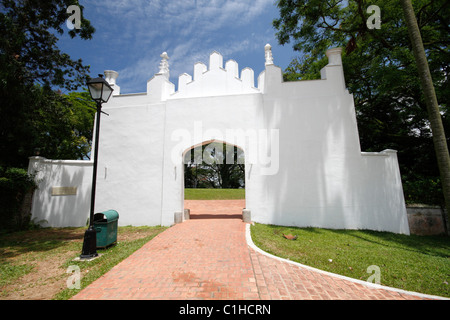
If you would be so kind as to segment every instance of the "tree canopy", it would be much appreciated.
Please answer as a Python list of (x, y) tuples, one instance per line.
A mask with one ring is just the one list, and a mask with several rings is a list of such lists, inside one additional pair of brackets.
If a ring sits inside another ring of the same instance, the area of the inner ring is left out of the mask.
[(211, 143), (193, 148), (186, 153), (184, 157), (185, 177), (185, 188), (245, 188), (245, 167), (244, 152), (238, 147), (219, 142), (211, 142)]
[(0, 40), (0, 166), (26, 167), (29, 156), (34, 155), (36, 150), (40, 149), (42, 155), (50, 158), (77, 159), (87, 156), (86, 144), (90, 143), (93, 120), (93, 113), (85, 108), (88, 104), (85, 93), (76, 93), (68, 95), (61, 94), (61, 90), (68, 91), (78, 90), (88, 79), (89, 66), (85, 66), (80, 59), (74, 59), (57, 48), (58, 35), (62, 35), (66, 30), (70, 37), (79, 37), (86, 40), (91, 39), (95, 30), (87, 19), (81, 18), (81, 28), (70, 30), (64, 27), (68, 18), (67, 8), (71, 5), (77, 5), (83, 9), (78, 1), (66, 0), (0, 0), (0, 29), (2, 33)]
[[(367, 21), (372, 13), (366, 9), (374, 2), (362, 0), (324, 0), (281, 0), (277, 3), (281, 16), (273, 22), (280, 44), (292, 44), (294, 50), (299, 52), (299, 56), (293, 60), (285, 71), (285, 80), (314, 79), (320, 78), (320, 69), (327, 64), (325, 53), (328, 48), (338, 46), (344, 48), (343, 61), (346, 83), (349, 90), (354, 96), (361, 144), (363, 151), (378, 151), (389, 148), (398, 150), (399, 160), (407, 201), (434, 204), (444, 204), (439, 182), (439, 176), (426, 107), (402, 9), (397, 0), (381, 0), (376, 2), (381, 12), (380, 28), (368, 28)], [(445, 128), (447, 132), (450, 127), (450, 120), (448, 116), (448, 103), (450, 96), (449, 72), (450, 64), (449, 38), (450, 4), (447, 0), (413, 0), (416, 16), (422, 36)]]

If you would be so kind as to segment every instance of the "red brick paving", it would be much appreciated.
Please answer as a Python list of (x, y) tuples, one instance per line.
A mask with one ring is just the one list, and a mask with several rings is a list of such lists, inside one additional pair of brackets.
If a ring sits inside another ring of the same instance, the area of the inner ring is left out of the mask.
[(227, 299), (239, 300), (312, 299), (316, 300), (385, 299), (394, 300), (403, 299), (423, 299), (423, 297), (384, 289), (370, 288), (365, 285), (305, 268), (270, 257), (257, 251), (246, 243), (246, 225), (240, 215), (245, 204), (245, 200), (211, 200), (209, 201), (186, 201), (185, 207), (191, 209), (191, 219), (173, 226), (157, 236), (75, 296), (74, 300), (93, 299), (212, 299), (218, 300)]

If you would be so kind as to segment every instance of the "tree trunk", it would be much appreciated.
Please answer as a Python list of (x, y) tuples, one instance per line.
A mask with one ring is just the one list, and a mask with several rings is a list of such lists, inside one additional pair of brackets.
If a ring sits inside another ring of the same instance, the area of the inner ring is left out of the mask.
[(32, 201), (35, 188), (29, 188), (24, 195), (16, 217), (16, 226), (21, 230), (27, 228), (31, 220)]
[(433, 141), (440, 173), (446, 208), (447, 208), (447, 230), (448, 230), (449, 218), (448, 209), (450, 209), (450, 161), (447, 143), (437, 100), (422, 40), (420, 32), (412, 5), (411, 0), (400, 0), (403, 10), (417, 66), (429, 117), (430, 125), (433, 136)]

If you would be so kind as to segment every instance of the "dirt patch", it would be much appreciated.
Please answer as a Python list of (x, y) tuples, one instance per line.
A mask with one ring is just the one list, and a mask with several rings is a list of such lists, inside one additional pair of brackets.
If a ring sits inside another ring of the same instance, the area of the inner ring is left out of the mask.
[[(50, 300), (58, 293), (67, 287), (67, 282), (68, 276), (65, 264), (71, 259), (81, 253), (81, 249), (84, 236), (85, 228), (68, 228), (56, 229), (46, 229), (34, 230), (9, 234), (0, 236), (0, 264), (18, 266), (26, 264), (32, 266), (32, 270), (28, 273), (14, 280), (10, 283), (0, 288), (0, 300)], [(155, 233), (152, 229), (126, 228), (119, 228), (117, 239), (118, 242), (129, 242), (143, 238)]]
[(139, 228), (136, 230), (131, 230), (133, 229), (127, 230), (127, 229), (119, 231), (117, 236), (117, 240), (118, 242), (123, 241), (132, 241), (140, 239), (148, 236), (155, 233), (154, 232), (153, 230), (145, 229), (139, 229)]
[(65, 273), (65, 269), (62, 266), (67, 260), (77, 254), (73, 251), (65, 254), (40, 261), (32, 262), (33, 270), (29, 273), (21, 277), (12, 283), (1, 288), (2, 293), (1, 294), (0, 299), (5, 300), (49, 300), (60, 291), (66, 288), (66, 280), (68, 275)]

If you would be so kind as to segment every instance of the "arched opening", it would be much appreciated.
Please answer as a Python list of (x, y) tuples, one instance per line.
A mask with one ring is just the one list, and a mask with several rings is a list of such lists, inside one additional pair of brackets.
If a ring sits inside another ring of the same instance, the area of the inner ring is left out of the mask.
[(189, 209), (191, 219), (222, 219), (227, 218), (231, 219), (242, 218), (242, 210), (245, 206), (245, 155), (243, 149), (235, 145), (221, 141), (211, 140), (191, 147), (183, 153), (183, 179), (184, 209)]

